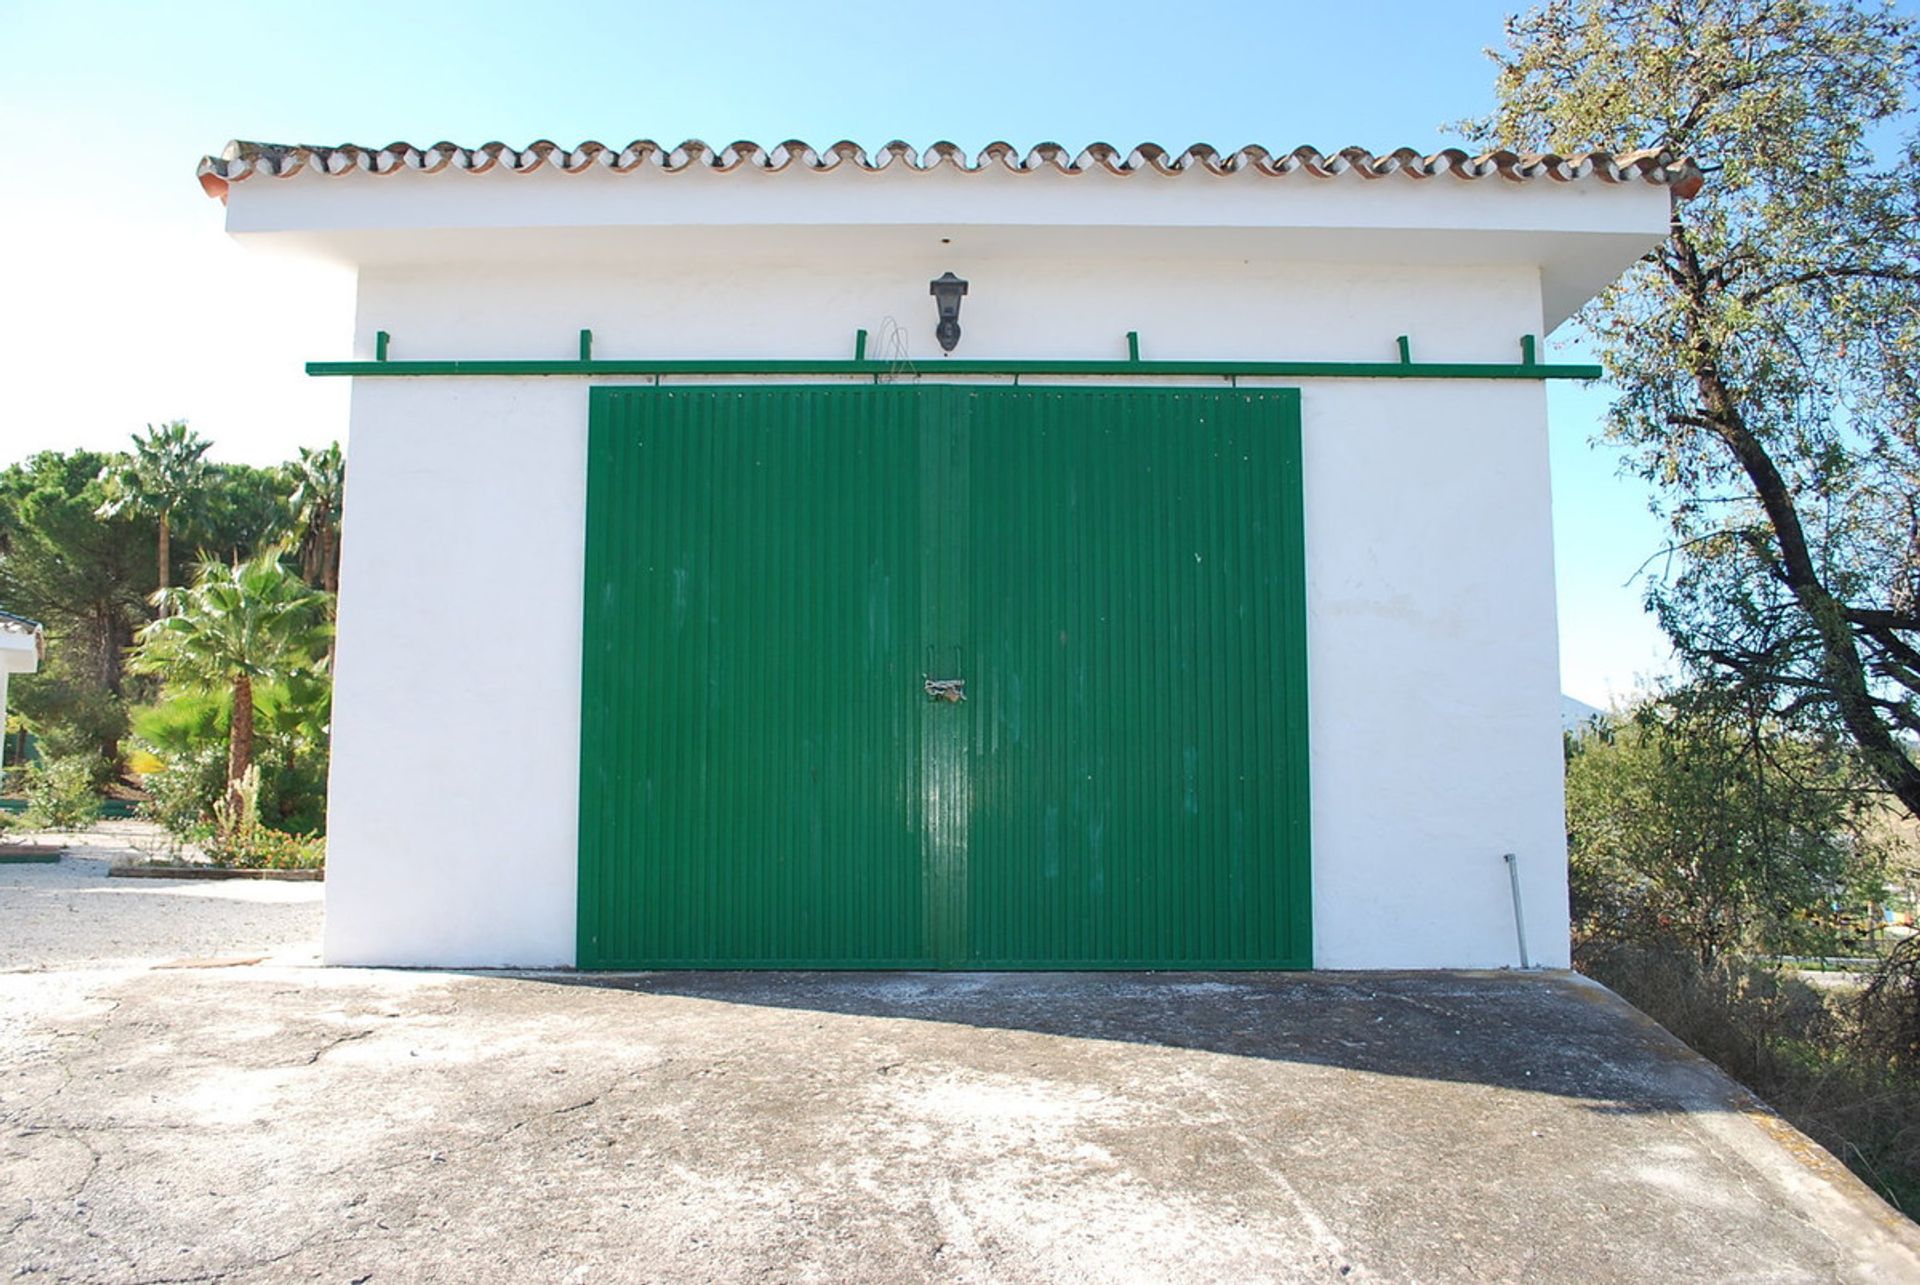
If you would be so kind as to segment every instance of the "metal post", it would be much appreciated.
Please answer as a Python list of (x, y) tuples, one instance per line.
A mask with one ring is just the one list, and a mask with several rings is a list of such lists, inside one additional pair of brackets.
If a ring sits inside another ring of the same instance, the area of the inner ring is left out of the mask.
[(1521, 969), (1531, 969), (1525, 933), (1523, 907), (1516, 854), (1506, 853), (1504, 857), (1509, 873), (1516, 933)]

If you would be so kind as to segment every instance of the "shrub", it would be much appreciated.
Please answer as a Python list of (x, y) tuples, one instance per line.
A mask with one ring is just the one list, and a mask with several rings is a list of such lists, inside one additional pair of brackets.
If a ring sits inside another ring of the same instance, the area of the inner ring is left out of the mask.
[(1882, 901), (1886, 852), (1873, 833), (1881, 800), (1844, 748), (1743, 707), (1732, 694), (1699, 686), (1671, 689), (1612, 722), (1568, 739), (1566, 797), (1572, 909), (1578, 936), (1594, 941), (1686, 941), (1705, 964), (1726, 952), (1823, 953), (1843, 943), (1837, 912)]
[(1690, 943), (1677, 939), (1662, 943), (1644, 942), (1582, 949), (1576, 965), (1584, 972), (1610, 987), (1731, 1075), (1765, 1095), (1767, 1086), (1777, 1086), (1801, 1061), (1796, 1048), (1807, 1043), (1834, 1044), (1838, 1034), (1837, 1018), (1820, 993), (1793, 973), (1725, 955), (1704, 965)]
[[(1861, 1044), (1887, 1059), (1908, 1068), (1916, 1077), (1920, 1077), (1920, 936), (1903, 939), (1889, 952), (1861, 995), (1858, 1008)], [(1920, 1132), (1920, 1113), (1915, 1116), (1915, 1128)], [(1916, 1145), (1920, 1147), (1920, 1136), (1916, 1136)]]
[(251, 830), (228, 837), (215, 836), (203, 843), (203, 849), (216, 864), (245, 869), (325, 869), (325, 840), (321, 837), (294, 835), (259, 825)]
[[(214, 806), (224, 797), (231, 693), (168, 688), (154, 704), (135, 708), (131, 714), (136, 741), (129, 759), (159, 763), (142, 774), (152, 802), (143, 812), (182, 842), (200, 842), (214, 826)], [(324, 832), (328, 759), (323, 718), (329, 693), (323, 679), (291, 684), (262, 684), (256, 691), (256, 748), (259, 773), (259, 814), (271, 827), (300, 835)]]
[(90, 756), (71, 756), (58, 759), (46, 759), (23, 770), (24, 790), (28, 805), (23, 820), (31, 828), (65, 831), (85, 830), (99, 820), (101, 801), (95, 781), (102, 771), (99, 760)]
[(234, 801), (223, 799), (214, 805), (215, 824), (213, 834), (201, 844), (214, 863), (250, 869), (315, 869), (324, 867), (324, 840), (291, 834), (262, 825), (259, 816), (261, 781), (258, 765), (249, 768), (238, 784)]
[(273, 828), (301, 835), (322, 835), (325, 829), (328, 758), (323, 750), (311, 752), (297, 763), (269, 762), (261, 764), (260, 814)]
[(82, 759), (88, 762), (97, 788), (111, 781), (117, 747), (129, 728), (125, 702), (115, 694), (70, 676), (57, 667), (18, 685), (16, 703), (21, 717), (34, 733), (40, 755), (48, 759)]
[(226, 752), (222, 745), (211, 744), (164, 754), (164, 768), (144, 776), (143, 784), (151, 799), (140, 808), (143, 816), (158, 823), (181, 843), (196, 843), (206, 839), (213, 829), (214, 806), (225, 791)]

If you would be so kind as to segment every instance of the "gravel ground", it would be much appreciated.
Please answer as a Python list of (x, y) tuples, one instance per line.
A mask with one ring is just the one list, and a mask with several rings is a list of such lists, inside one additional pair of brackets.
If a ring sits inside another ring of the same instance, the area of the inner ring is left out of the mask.
[(0, 971), (30, 971), (131, 962), (242, 955), (317, 961), (324, 884), (316, 882), (131, 880), (107, 878), (110, 864), (164, 855), (164, 837), (158, 828), (143, 822), (115, 821), (78, 835), (31, 837), (65, 841), (69, 853), (57, 864), (0, 864)]

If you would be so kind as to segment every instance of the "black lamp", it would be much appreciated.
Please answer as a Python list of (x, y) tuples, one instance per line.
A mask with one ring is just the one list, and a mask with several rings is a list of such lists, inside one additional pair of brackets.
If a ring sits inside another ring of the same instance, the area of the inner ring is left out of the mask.
[(936, 337), (943, 351), (950, 353), (957, 345), (961, 336), (961, 328), (958, 321), (961, 298), (968, 293), (968, 282), (948, 271), (930, 283), (930, 294), (935, 297), (939, 320), (936, 330)]

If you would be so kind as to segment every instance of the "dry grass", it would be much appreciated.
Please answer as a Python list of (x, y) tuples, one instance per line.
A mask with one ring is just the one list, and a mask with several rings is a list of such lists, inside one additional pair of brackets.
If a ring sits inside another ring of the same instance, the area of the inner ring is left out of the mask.
[(1910, 941), (1867, 986), (1815, 987), (1791, 970), (1728, 959), (1704, 966), (1683, 947), (1641, 943), (1581, 948), (1576, 966), (1626, 998), (1747, 1087), (1842, 1160), (1895, 1207), (1920, 1220), (1920, 945)]

